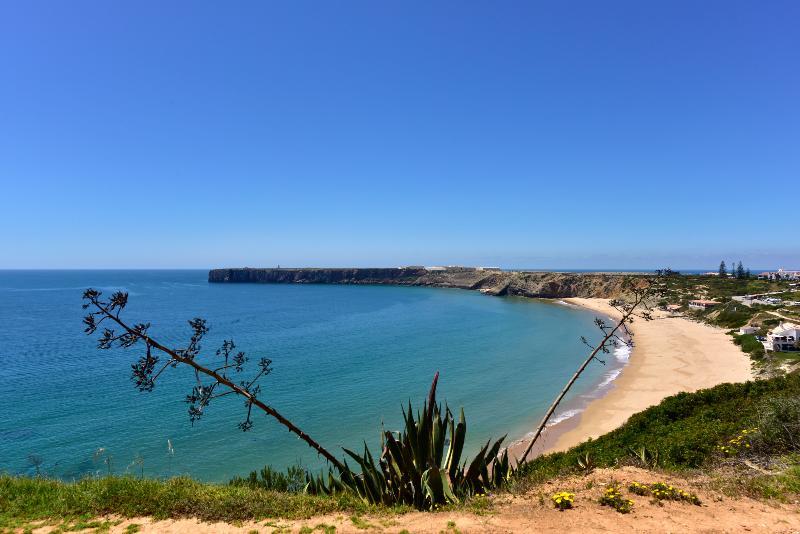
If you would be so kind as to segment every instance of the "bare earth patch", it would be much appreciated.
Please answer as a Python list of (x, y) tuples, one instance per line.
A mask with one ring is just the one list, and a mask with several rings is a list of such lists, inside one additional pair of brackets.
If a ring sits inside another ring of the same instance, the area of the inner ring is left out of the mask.
[[(764, 502), (745, 497), (730, 498), (709, 489), (708, 479), (704, 477), (682, 478), (631, 467), (617, 469), (599, 469), (587, 475), (560, 479), (537, 486), (521, 494), (505, 494), (494, 497), (491, 510), (483, 514), (462, 510), (433, 513), (416, 512), (400, 515), (350, 517), (342, 514), (316, 517), (298, 521), (270, 520), (237, 524), (206, 523), (193, 519), (154, 521), (149, 518), (126, 519), (110, 528), (113, 533), (135, 532), (188, 534), (221, 533), (349, 533), (384, 532), (434, 533), (579, 532), (745, 532), (800, 533), (800, 504), (796, 501), (792, 503)], [(696, 494), (703, 501), (701, 506), (671, 501), (654, 502), (650, 497), (635, 495), (627, 489), (631, 482), (646, 484), (662, 482)], [(611, 483), (619, 484), (624, 497), (634, 501), (632, 513), (623, 514), (599, 504), (598, 499)], [(575, 508), (561, 512), (554, 508), (549, 496), (561, 491), (575, 493)], [(49, 528), (40, 528), (34, 532), (49, 532)]]

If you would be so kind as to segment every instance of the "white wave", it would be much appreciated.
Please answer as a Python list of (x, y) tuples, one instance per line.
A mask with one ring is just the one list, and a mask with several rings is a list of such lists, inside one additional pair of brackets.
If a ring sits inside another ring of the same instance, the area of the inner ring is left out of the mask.
[(613, 350), (613, 354), (617, 360), (622, 363), (628, 362), (630, 357), (631, 351), (631, 347), (625, 344), (620, 344)]
[(617, 378), (621, 372), (621, 369), (616, 369), (610, 371), (604, 375), (603, 379), (598, 386), (598, 388), (603, 388), (607, 386), (613, 382)]
[(577, 309), (581, 308), (580, 306), (567, 302), (563, 300), (558, 300), (557, 299), (556, 304), (562, 305), (567, 307)]
[(584, 409), (572, 409), (561, 413), (552, 419), (548, 422), (547, 427), (550, 427), (562, 422), (575, 416), (581, 413)]

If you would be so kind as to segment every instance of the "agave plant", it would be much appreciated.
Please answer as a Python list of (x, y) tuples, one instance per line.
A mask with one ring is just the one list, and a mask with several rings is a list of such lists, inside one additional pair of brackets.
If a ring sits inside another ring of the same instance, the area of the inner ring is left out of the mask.
[(470, 462), (461, 462), (466, 433), (466, 422), (462, 408), (457, 424), (447, 404), (444, 410), (436, 402), (437, 372), (422, 411), (415, 416), (409, 401), (408, 410), (404, 409), (404, 431), (397, 434), (386, 430), (382, 437), (382, 453), (376, 462), (365, 442), (363, 454), (345, 449), (346, 454), (361, 468), (358, 474), (345, 462), (338, 481), (329, 471), (328, 476), (307, 477), (307, 491), (311, 493), (329, 493), (336, 490), (339, 485), (349, 488), (370, 503), (411, 505), (419, 509), (430, 509), (443, 504), (457, 502), (467, 496), (481, 493), (503, 485), (513, 473), (506, 450), (499, 454), (503, 437), (493, 443), (489, 440)]

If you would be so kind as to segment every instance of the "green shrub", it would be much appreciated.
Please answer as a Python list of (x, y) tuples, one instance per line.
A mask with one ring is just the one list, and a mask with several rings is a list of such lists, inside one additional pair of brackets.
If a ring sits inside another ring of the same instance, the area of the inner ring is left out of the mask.
[(751, 334), (738, 335), (734, 334), (734, 343), (740, 346), (744, 352), (750, 353), (755, 350), (759, 349), (763, 350), (763, 346), (761, 342), (757, 339), (755, 335)]
[(773, 455), (790, 452), (800, 452), (800, 399), (794, 396), (785, 395), (764, 400), (757, 409), (757, 424), (758, 430), (753, 437), (753, 447), (759, 452)]
[(301, 466), (291, 466), (287, 468), (286, 473), (274, 470), (270, 466), (266, 466), (259, 471), (261, 472), (252, 471), (247, 478), (235, 477), (228, 483), (231, 485), (242, 486), (246, 486), (268, 490), (296, 493), (304, 490), (306, 483), (306, 472)]
[(717, 310), (712, 309), (708, 314), (714, 314), (714, 318), (712, 322), (717, 325), (727, 328), (737, 328), (746, 324), (753, 315), (754, 310), (743, 305), (737, 302), (729, 302)]
[(561, 511), (573, 508), (575, 494), (568, 492), (559, 492), (551, 496), (551, 502), (553, 502), (555, 508)]
[[(363, 454), (344, 449), (360, 468), (360, 473), (353, 472), (346, 464), (338, 479), (329, 474), (328, 483), (344, 486), (369, 503), (391, 505), (400, 504), (413, 506), (418, 509), (431, 509), (503, 486), (510, 478), (514, 471), (510, 463), (507, 451), (499, 452), (504, 437), (494, 442), (488, 441), (472, 460), (461, 462), (466, 433), (466, 422), (462, 408), (458, 423), (446, 404), (444, 410), (436, 401), (437, 372), (422, 411), (415, 416), (410, 403), (404, 413), (405, 427), (396, 438), (393, 432), (384, 432), (382, 452), (376, 463), (365, 442)], [(329, 493), (340, 488), (332, 488), (320, 477), (308, 479), (307, 491), (311, 493)]]
[(764, 345), (752, 334), (745, 334), (743, 335), (733, 334), (733, 339), (734, 343), (740, 346), (743, 352), (748, 353), (751, 359), (758, 360), (763, 358), (765, 354)]
[(630, 513), (634, 504), (633, 500), (626, 499), (623, 497), (619, 487), (617, 484), (612, 484), (604, 491), (599, 500), (601, 505), (608, 506), (616, 510), (617, 512), (625, 514)]
[(683, 393), (664, 399), (660, 404), (633, 415), (623, 426), (594, 440), (587, 441), (569, 450), (538, 457), (520, 468), (519, 475), (526, 481), (542, 481), (558, 475), (577, 471), (578, 460), (588, 453), (597, 467), (608, 467), (636, 461), (631, 452), (645, 448), (651, 457), (658, 457), (658, 467), (670, 469), (697, 468), (719, 455), (718, 446), (744, 429), (760, 425), (759, 418), (764, 410), (764, 402), (775, 397), (800, 397), (800, 376), (794, 374), (766, 380), (761, 380), (735, 384), (723, 384), (693, 393)]
[(628, 489), (633, 493), (642, 496), (652, 496), (655, 502), (664, 500), (681, 501), (687, 502), (699, 506), (702, 504), (700, 499), (694, 494), (668, 484), (661, 482), (657, 482), (650, 484), (645, 484), (634, 482), (630, 484)]

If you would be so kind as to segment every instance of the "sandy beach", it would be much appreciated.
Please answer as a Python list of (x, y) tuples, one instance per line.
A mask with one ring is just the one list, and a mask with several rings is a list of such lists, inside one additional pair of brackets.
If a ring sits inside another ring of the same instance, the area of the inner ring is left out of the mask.
[[(653, 321), (638, 319), (629, 327), (633, 334), (634, 346), (629, 362), (614, 382), (611, 390), (604, 396), (591, 402), (581, 414), (547, 429), (541, 440), (542, 446), (537, 446), (532, 453), (553, 452), (567, 449), (589, 438), (595, 438), (620, 426), (633, 414), (658, 403), (666, 397), (682, 392), (690, 392), (727, 382), (743, 382), (752, 378), (750, 359), (732, 341), (724, 330), (680, 317), (672, 317), (662, 312), (657, 312)], [(565, 302), (586, 308), (617, 320), (621, 315), (608, 304), (608, 300), (591, 298), (568, 298)], [(520, 454), (525, 449), (519, 443), (510, 447), (512, 453)]]

